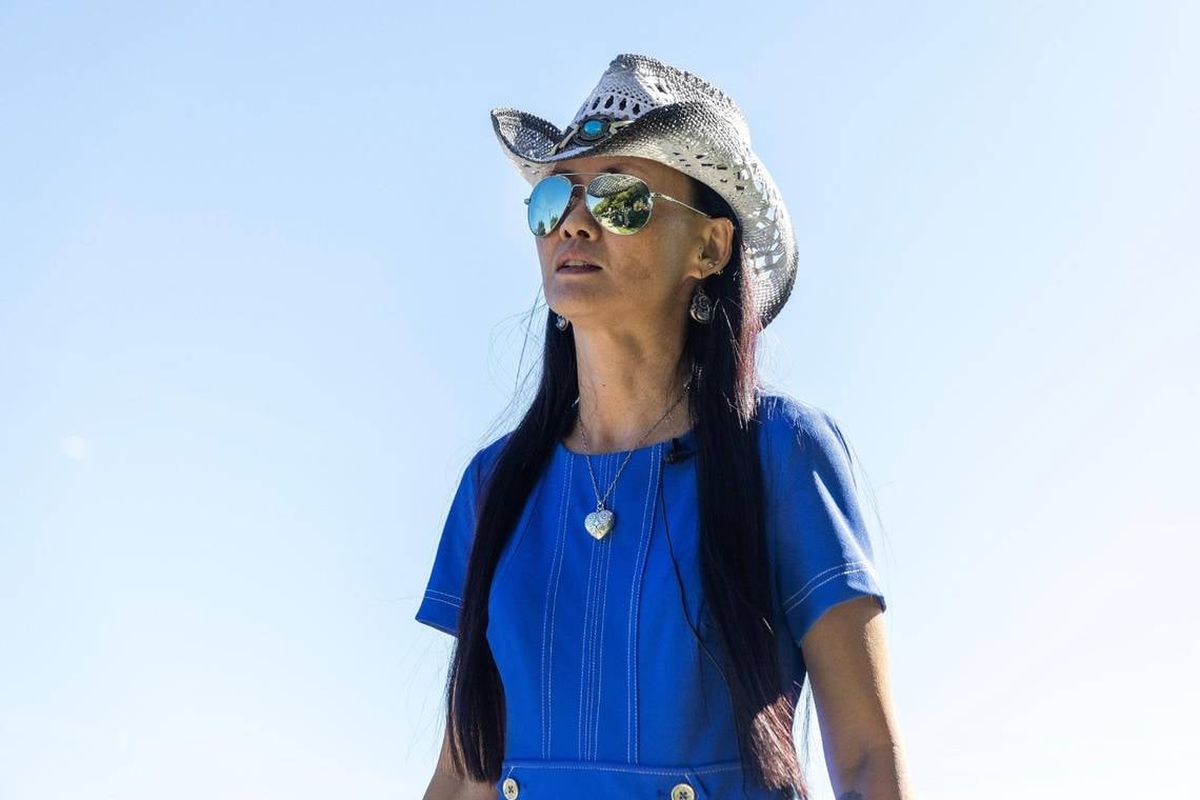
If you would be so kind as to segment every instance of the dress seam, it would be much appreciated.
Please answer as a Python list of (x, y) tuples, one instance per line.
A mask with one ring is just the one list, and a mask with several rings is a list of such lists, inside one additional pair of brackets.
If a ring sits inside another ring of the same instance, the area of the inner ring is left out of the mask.
[(580, 657), (579, 706), (577, 720), (577, 758), (583, 761), (584, 747), (583, 743), (586, 724), (586, 700), (588, 687), (586, 678), (589, 654), (587, 633), (591, 617), (592, 591), (594, 581), (595, 549), (595, 540), (591, 538), (591, 543), (588, 568), (588, 578), (585, 592), (584, 613), (580, 628), (581, 653)]
[[(569, 455), (565, 467), (566, 476), (560, 498), (560, 523), (558, 527), (555, 556), (551, 563), (552, 582), (548, 581), (546, 603), (544, 607), (541, 676), (544, 689), (542, 696), (542, 746), (543, 756), (548, 758), (551, 744), (553, 713), (552, 688), (553, 662), (555, 619), (559, 581), (561, 577), (562, 557), (566, 519), (567, 497), (567, 490), (573, 470), (573, 461)], [(547, 638), (549, 642), (549, 652), (547, 656)], [(550, 627), (547, 635), (547, 619)], [(554, 587), (551, 595), (551, 583)]]
[(641, 587), (649, 551), (649, 541), (653, 528), (653, 504), (652, 499), (656, 470), (661, 463), (661, 445), (655, 445), (651, 451), (651, 460), (648, 471), (647, 501), (644, 508), (638, 553), (631, 589), (627, 646), (627, 760), (635, 763), (639, 755), (639, 748), (638, 667), (637, 641), (639, 632)]
[[(603, 682), (603, 653), (605, 637), (605, 631), (604, 624), (606, 619), (607, 601), (607, 593), (611, 571), (612, 549), (612, 538), (607, 536), (599, 541), (603, 555), (603, 567), (604, 573), (603, 586), (600, 603), (599, 619), (596, 624), (597, 636), (599, 644), (595, 660), (596, 669), (595, 690), (595, 710), (592, 718), (591, 757), (594, 761), (598, 753), (598, 747), (599, 723), (602, 706), (601, 702)], [(615, 489), (614, 494), (613, 503), (615, 508)], [(606, 486), (609, 479), (606, 474)]]

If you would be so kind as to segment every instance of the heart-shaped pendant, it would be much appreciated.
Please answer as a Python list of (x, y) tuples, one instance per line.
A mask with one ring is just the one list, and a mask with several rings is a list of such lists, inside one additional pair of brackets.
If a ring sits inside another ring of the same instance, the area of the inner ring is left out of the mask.
[(614, 513), (608, 509), (600, 509), (590, 513), (585, 518), (585, 528), (592, 537), (598, 540), (602, 538), (610, 531), (614, 524), (615, 520)]

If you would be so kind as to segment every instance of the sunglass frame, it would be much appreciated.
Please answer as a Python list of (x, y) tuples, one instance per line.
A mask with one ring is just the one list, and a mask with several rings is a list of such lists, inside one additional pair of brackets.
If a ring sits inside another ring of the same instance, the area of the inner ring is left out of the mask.
[(591, 184), (600, 177), (623, 177), (637, 181), (646, 186), (648, 195), (651, 199), (645, 223), (635, 230), (625, 233), (613, 229), (608, 226), (593, 213), (591, 208), (585, 201), (585, 207), (599, 225), (607, 231), (616, 235), (633, 235), (641, 231), (648, 225), (653, 214), (654, 199), (657, 198), (673, 202), (710, 219), (715, 217), (682, 201), (663, 193), (652, 190), (644, 179), (627, 173), (613, 172), (563, 172), (545, 176), (534, 187), (529, 197), (524, 199), (524, 205), (529, 206), (535, 192), (545, 181), (559, 177), (580, 176), (597, 176), (585, 184), (572, 181), (566, 203), (561, 211), (555, 225), (539, 236), (530, 225), (530, 230), (533, 235), (542, 237), (549, 236), (569, 213), (575, 198), (575, 188), (584, 188), (586, 197)]

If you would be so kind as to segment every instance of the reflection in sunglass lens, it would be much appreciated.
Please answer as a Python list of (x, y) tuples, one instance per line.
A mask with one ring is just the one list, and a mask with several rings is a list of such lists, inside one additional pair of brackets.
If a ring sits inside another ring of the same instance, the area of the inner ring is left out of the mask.
[(560, 175), (546, 177), (536, 185), (530, 196), (528, 204), (528, 221), (531, 232), (537, 236), (544, 236), (551, 232), (558, 223), (569, 202), (572, 186), (569, 178)]
[(620, 174), (610, 174), (597, 177), (588, 184), (586, 196), (587, 206), (599, 223), (611, 232), (623, 235), (635, 233), (643, 227), (649, 219), (652, 203), (649, 188), (643, 181), (633, 176)]

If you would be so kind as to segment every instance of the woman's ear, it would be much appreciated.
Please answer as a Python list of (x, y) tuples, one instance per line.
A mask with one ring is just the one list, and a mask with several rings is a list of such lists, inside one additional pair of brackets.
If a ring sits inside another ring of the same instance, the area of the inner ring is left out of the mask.
[(702, 279), (723, 270), (732, 257), (732, 245), (734, 237), (734, 225), (730, 219), (723, 217), (719, 217), (709, 221), (707, 228), (704, 243), (699, 252), (700, 271), (696, 276)]

